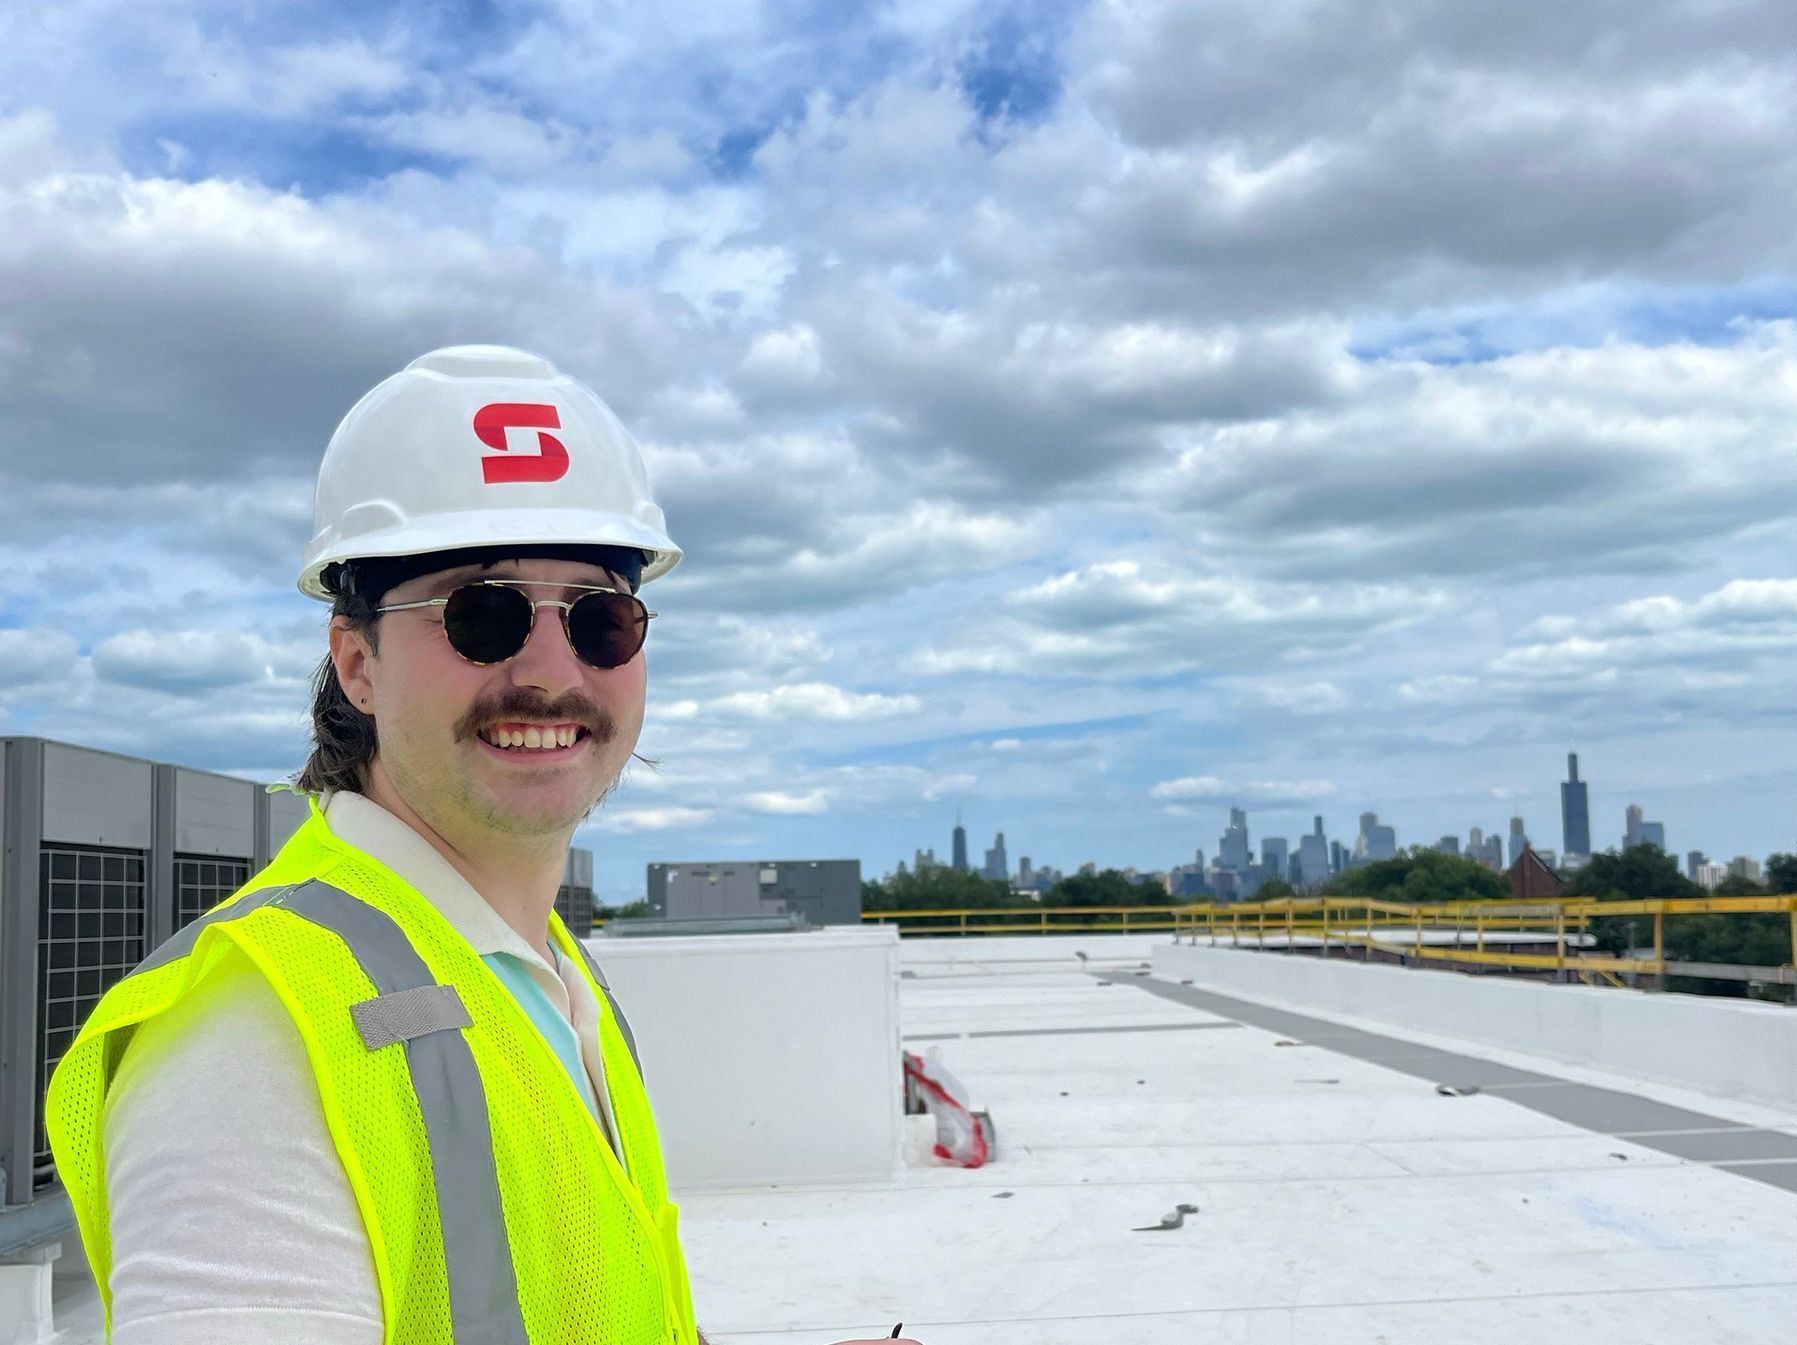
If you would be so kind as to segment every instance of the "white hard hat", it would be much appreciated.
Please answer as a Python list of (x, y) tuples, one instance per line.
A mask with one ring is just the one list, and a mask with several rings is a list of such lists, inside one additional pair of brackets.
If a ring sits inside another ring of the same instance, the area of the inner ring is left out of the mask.
[(304, 551), (298, 587), (313, 598), (332, 599), (323, 577), (329, 565), (357, 559), (418, 555), (474, 547), (559, 544), (634, 548), (646, 553), (642, 582), (668, 572), (682, 555), (668, 536), (638, 446), (598, 395), (539, 356), (500, 346), (469, 345), (433, 350), (369, 391), (345, 416), (328, 444), (315, 488), (314, 535)]

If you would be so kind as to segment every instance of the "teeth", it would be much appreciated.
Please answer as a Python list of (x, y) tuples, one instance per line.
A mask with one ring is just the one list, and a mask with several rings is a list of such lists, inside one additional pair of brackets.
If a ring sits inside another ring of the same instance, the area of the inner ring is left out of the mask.
[(510, 750), (553, 750), (572, 746), (578, 737), (578, 728), (571, 726), (533, 726), (520, 729), (493, 728), (486, 733), (487, 740), (496, 746)]

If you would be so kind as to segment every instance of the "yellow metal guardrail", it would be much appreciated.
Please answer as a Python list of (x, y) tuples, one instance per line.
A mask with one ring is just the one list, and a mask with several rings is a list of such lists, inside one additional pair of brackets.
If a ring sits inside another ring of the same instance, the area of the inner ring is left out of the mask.
[[(1176, 940), (1205, 938), (1241, 946), (1319, 951), (1362, 949), (1415, 960), (1565, 972), (1597, 984), (1624, 985), (1628, 973), (1797, 984), (1797, 894), (1604, 902), (1567, 897), (1521, 903), (1489, 900), (1422, 905), (1354, 898), (1295, 898), (1268, 902), (1114, 907), (1021, 907), (863, 912), (864, 922), (897, 924), (902, 935), (1049, 934), (1063, 932), (1172, 932)], [(1665, 921), (1682, 915), (1784, 913), (1790, 921), (1793, 963), (1778, 967), (1682, 962), (1666, 958)], [(1651, 916), (1652, 956), (1630, 958), (1588, 953), (1590, 922), (1597, 917)], [(1554, 947), (1552, 952), (1518, 952), (1517, 944)]]

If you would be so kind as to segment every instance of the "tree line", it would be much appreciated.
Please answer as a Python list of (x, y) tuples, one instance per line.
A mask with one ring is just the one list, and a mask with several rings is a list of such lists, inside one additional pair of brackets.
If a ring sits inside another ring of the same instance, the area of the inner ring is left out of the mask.
[[(1344, 870), (1310, 895), (1429, 905), (1478, 900), (1508, 901), (1512, 894), (1508, 878), (1467, 858), (1419, 845), (1394, 857)], [(1668, 960), (1774, 966), (1792, 962), (1790, 917), (1785, 912), (1675, 916), (1664, 920), (1665, 949)], [(1675, 859), (1655, 846), (1635, 846), (1616, 853), (1598, 854), (1568, 877), (1564, 895), (1604, 902), (1703, 897), (1711, 895), (1681, 872)], [(1029, 905), (1033, 898), (1015, 894), (1008, 882), (934, 866), (862, 884), (864, 911), (991, 909)], [(1182, 905), (1156, 885), (1135, 881), (1114, 869), (1065, 877), (1039, 898), (1041, 907)], [(1762, 882), (1730, 875), (1715, 889), (1718, 896), (1797, 894), (1797, 853), (1777, 853), (1768, 858)], [(1618, 955), (1651, 942), (1652, 916), (1596, 918), (1590, 927), (1601, 949)], [(1669, 990), (1740, 997), (1751, 992), (1745, 983), (1670, 977)], [(1298, 896), (1284, 879), (1271, 879), (1257, 890), (1252, 905)]]

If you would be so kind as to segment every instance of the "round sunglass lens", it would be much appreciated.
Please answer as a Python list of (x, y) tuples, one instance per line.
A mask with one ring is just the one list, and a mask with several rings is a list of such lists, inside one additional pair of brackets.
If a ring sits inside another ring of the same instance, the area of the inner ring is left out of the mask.
[(479, 664), (497, 663), (514, 656), (524, 645), (531, 629), (532, 609), (528, 598), (520, 590), (499, 586), (476, 584), (458, 588), (450, 595), (444, 610), (445, 633), (452, 647), (466, 659)]
[(576, 600), (567, 613), (570, 641), (578, 657), (596, 668), (615, 668), (629, 662), (643, 646), (648, 615), (639, 600), (627, 594), (588, 593)]

